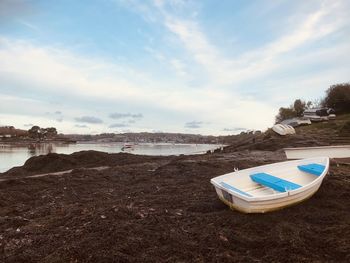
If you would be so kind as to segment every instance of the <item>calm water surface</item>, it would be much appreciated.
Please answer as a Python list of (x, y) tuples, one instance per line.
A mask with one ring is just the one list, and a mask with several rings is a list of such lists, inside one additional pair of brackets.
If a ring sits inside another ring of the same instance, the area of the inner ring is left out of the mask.
[[(122, 149), (125, 143), (90, 143), (64, 144), (55, 144), (50, 143), (46, 144), (38, 144), (32, 147), (21, 147), (5, 144), (0, 144), (0, 172), (4, 172), (13, 167), (23, 165), (27, 159), (33, 156), (44, 155), (50, 153), (58, 153), (69, 154), (80, 151), (89, 150), (93, 150), (111, 153), (123, 152)], [(132, 149), (128, 149), (124, 152), (135, 154), (148, 155), (162, 155), (164, 156), (169, 155), (192, 154), (199, 154), (204, 153), (209, 150), (213, 150), (222, 147), (222, 145), (204, 144), (179, 144), (159, 143), (157, 144), (146, 143), (135, 145)]]

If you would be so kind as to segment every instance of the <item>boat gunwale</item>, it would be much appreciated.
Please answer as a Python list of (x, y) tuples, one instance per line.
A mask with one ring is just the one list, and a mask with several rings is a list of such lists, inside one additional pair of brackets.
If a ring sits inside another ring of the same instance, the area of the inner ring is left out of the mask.
[[(248, 168), (237, 172), (253, 170), (259, 167), (262, 168), (267, 166), (276, 165), (283, 163), (297, 163), (302, 160), (313, 159), (320, 159), (324, 158), (326, 161), (325, 168), (321, 175), (317, 176), (317, 178), (309, 183), (297, 189), (279, 193), (274, 194), (265, 196), (253, 197), (255, 196), (246, 196), (237, 192), (235, 192), (222, 186), (213, 180), (221, 176), (225, 176), (226, 174), (213, 178), (209, 181), (217, 188), (223, 190), (238, 198), (248, 202), (260, 201), (264, 201), (281, 199), (285, 197), (295, 195), (306, 191), (318, 184), (319, 182), (323, 183), (322, 182), (329, 169), (329, 157), (312, 157), (314, 158), (301, 159), (297, 160), (287, 161), (270, 164), (254, 167)], [(237, 173), (236, 171), (231, 174)]]

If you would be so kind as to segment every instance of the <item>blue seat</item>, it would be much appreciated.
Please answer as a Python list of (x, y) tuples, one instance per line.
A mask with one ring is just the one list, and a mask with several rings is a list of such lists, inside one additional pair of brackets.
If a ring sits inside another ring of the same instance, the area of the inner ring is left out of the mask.
[(317, 176), (321, 175), (325, 168), (325, 166), (319, 164), (314, 163), (310, 164), (304, 165), (299, 165), (298, 168), (300, 170)]
[(253, 196), (249, 194), (230, 185), (224, 182), (219, 183), (226, 188), (241, 194), (247, 196), (251, 197)]
[(278, 177), (269, 174), (263, 173), (256, 173), (258, 174), (254, 174), (250, 175), (251, 179), (255, 182), (273, 189), (280, 192), (284, 192), (297, 189), (301, 187), (300, 185), (293, 183)]

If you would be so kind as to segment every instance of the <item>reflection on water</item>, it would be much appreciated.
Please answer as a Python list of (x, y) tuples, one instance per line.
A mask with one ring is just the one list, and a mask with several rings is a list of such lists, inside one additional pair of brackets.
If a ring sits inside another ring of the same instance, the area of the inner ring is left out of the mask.
[(43, 144), (32, 144), (28, 146), (28, 151), (30, 155), (31, 156), (46, 155), (44, 154), (54, 153), (55, 151), (55, 145), (51, 143), (47, 143)]
[[(164, 156), (169, 155), (192, 154), (198, 154), (221, 147), (221, 145), (203, 144), (179, 144), (161, 143), (157, 144), (147, 143), (133, 145), (129, 148), (125, 148), (124, 143), (88, 143), (66, 144), (40, 143), (42, 144), (32, 144), (29, 146), (21, 146), (4, 144), (0, 144), (0, 172), (4, 172), (13, 167), (23, 165), (27, 159), (33, 156), (44, 155), (50, 153), (58, 153), (69, 154), (80, 151), (89, 150), (93, 150), (111, 153), (126, 152), (134, 154), (151, 155), (162, 155)], [(124, 152), (122, 149), (124, 146)]]

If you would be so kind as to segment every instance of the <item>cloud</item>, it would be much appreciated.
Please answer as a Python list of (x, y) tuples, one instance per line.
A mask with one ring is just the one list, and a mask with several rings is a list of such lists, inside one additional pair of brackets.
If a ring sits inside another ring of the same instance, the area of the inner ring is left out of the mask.
[(208, 71), (208, 72), (217, 74), (219, 62), (221, 67), (228, 63), (225, 59), (219, 58), (219, 54), (215, 47), (210, 44), (205, 35), (199, 28), (196, 22), (189, 20), (184, 20), (167, 15), (166, 18), (165, 24), (168, 29), (178, 37), (185, 47), (197, 62), (205, 67)]
[(234, 132), (248, 130), (246, 128), (242, 128), (239, 127), (235, 128), (224, 128), (223, 131), (225, 131)]
[(41, 31), (39, 27), (22, 19), (18, 19), (17, 21), (21, 24), (30, 29), (34, 31), (34, 32), (41, 33)]
[(75, 121), (80, 122), (94, 124), (99, 124), (103, 123), (102, 119), (92, 116), (83, 116), (81, 117), (75, 118)]
[(31, 124), (24, 124), (25, 127), (33, 127), (34, 125), (30, 123)]
[(124, 119), (126, 118), (139, 119), (143, 118), (143, 114), (139, 113), (138, 114), (124, 113), (113, 113), (109, 115), (110, 118), (115, 119)]
[(137, 114), (133, 114), (132, 113), (131, 118), (135, 119), (139, 119), (143, 118), (143, 114), (139, 113)]
[(203, 123), (204, 122), (198, 121), (193, 121), (185, 123), (184, 127), (187, 128), (192, 128), (190, 129), (195, 128), (201, 128), (201, 127)]
[(159, 51), (147, 46), (148, 47), (144, 47), (144, 50), (150, 54), (159, 61), (161, 62), (165, 61), (165, 56)]
[[(120, 2), (129, 8), (129, 10), (130, 10), (139, 14), (143, 17), (143, 19), (149, 23), (153, 23), (157, 22), (157, 18), (158, 19), (154, 12), (153, 8), (148, 5), (147, 6), (147, 1), (128, 0), (128, 1), (123, 0), (119, 0)], [(160, 5), (162, 1), (158, 1), (159, 3)]]
[(76, 124), (75, 127), (80, 128), (90, 128), (86, 125), (82, 125)]
[(186, 70), (186, 66), (181, 60), (177, 59), (172, 59), (171, 58), (170, 63), (174, 68), (177, 74), (177, 75), (182, 76), (186, 76), (187, 74)]
[(223, 55), (220, 49), (213, 45), (199, 25), (196, 20), (179, 18), (159, 7), (164, 15), (163, 23), (169, 31), (178, 37), (183, 46), (199, 65), (206, 69), (211, 77), (211, 81), (219, 85), (225, 85), (237, 83), (241, 81), (250, 80), (265, 75), (282, 66), (285, 60), (284, 55), (294, 51), (306, 45), (309, 45), (322, 38), (338, 31), (350, 22), (344, 10), (349, 9), (345, 1), (324, 1), (318, 9), (306, 15), (302, 14), (292, 21), (293, 26), (289, 26), (285, 33), (259, 48), (250, 50), (234, 58), (229, 58)]
[[(156, 89), (160, 86), (141, 71), (137, 71), (129, 67), (113, 63), (109, 63), (102, 59), (85, 58), (80, 55), (74, 54), (64, 49), (55, 47), (45, 47), (32, 44), (28, 41), (14, 40), (0, 37), (0, 79), (10, 85), (24, 85), (24, 83), (31, 83), (27, 88), (38, 92), (62, 94), (78, 97), (93, 97), (97, 99), (130, 101), (153, 104), (156, 99), (154, 95), (159, 98), (166, 95), (166, 92), (161, 93)], [(41, 74), (45, 71), (45, 75)]]
[(109, 125), (109, 128), (118, 128), (127, 127), (129, 126), (123, 123), (116, 123), (114, 124)]
[(53, 119), (54, 117), (57, 122), (62, 122), (63, 120), (62, 112), (60, 111), (57, 111), (53, 112), (46, 112), (45, 114), (49, 115), (51, 120), (52, 117)]
[[(252, 99), (241, 98), (236, 94), (230, 94), (214, 85), (204, 85), (199, 89), (194, 89), (170, 76), (166, 76), (167, 81), (163, 83), (158, 78), (154, 79), (127, 66), (107, 63), (98, 59), (84, 58), (62, 49), (36, 46), (26, 41), (17, 41), (6, 39), (0, 37), (0, 81), (8, 86), (18, 86), (23, 85), (23, 90), (32, 94), (47, 94), (51, 96), (68, 96), (77, 101), (92, 98), (100, 104), (121, 102), (125, 104), (132, 104), (158, 112), (155, 120), (162, 118), (162, 122), (158, 121), (158, 126), (169, 125), (169, 118), (163, 117), (165, 113), (194, 118), (198, 116), (206, 116), (210, 121), (215, 120), (227, 122), (222, 116), (231, 117), (231, 108), (236, 104), (242, 108), (251, 110), (256, 108), (262, 115), (261, 105), (265, 107), (268, 102), (254, 104)], [(117, 113), (111, 114), (113, 119), (130, 119), (139, 120), (143, 118), (143, 113)], [(30, 110), (35, 110), (38, 114), (43, 111), (35, 107)], [(238, 116), (238, 120), (245, 122), (245, 118)], [(264, 119), (264, 128), (270, 120)], [(10, 109), (2, 104), (3, 109)], [(238, 125), (248, 125), (245, 123), (238, 123)], [(85, 113), (90, 108), (84, 108)], [(79, 115), (82, 109), (76, 111)], [(72, 112), (71, 117), (74, 121), (74, 116)], [(220, 113), (216, 110), (221, 107)], [(254, 122), (254, 126), (260, 123)], [(253, 124), (252, 120), (248, 126)], [(246, 102), (247, 108), (243, 103)], [(202, 79), (202, 75), (198, 76)]]

